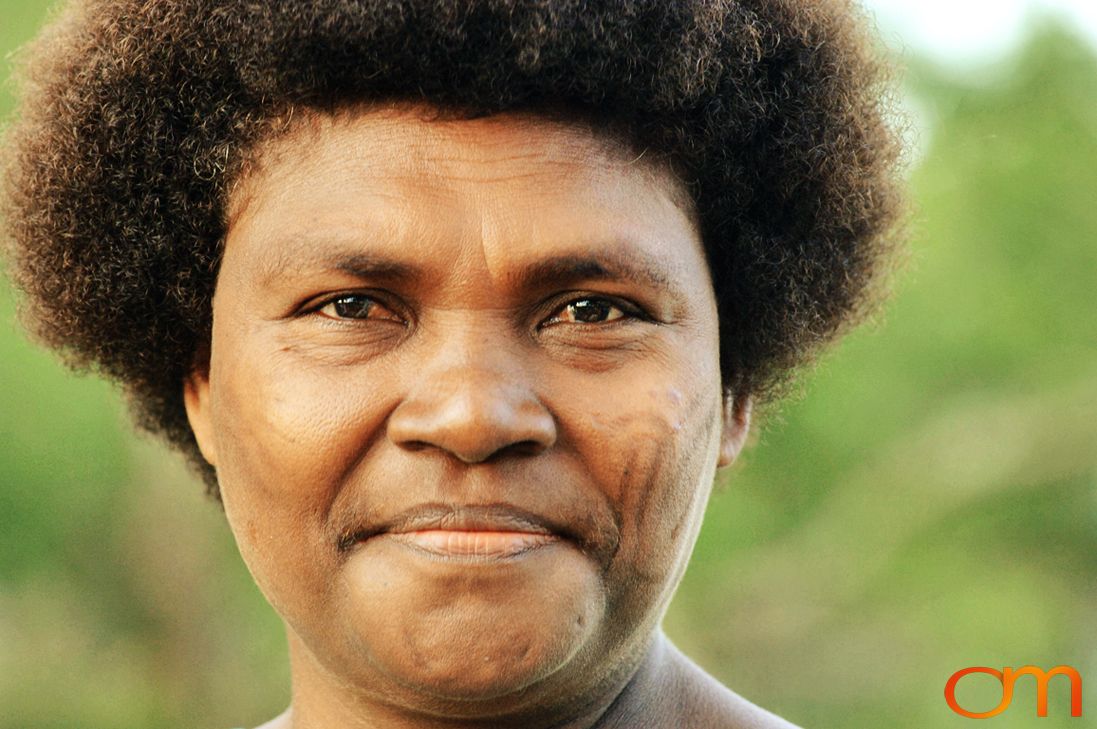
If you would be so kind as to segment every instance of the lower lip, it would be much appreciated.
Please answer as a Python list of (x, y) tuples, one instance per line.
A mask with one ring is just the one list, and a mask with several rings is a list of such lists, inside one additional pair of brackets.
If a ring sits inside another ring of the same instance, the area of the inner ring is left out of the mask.
[(409, 546), (440, 556), (496, 559), (513, 557), (556, 542), (558, 538), (554, 535), (529, 532), (491, 531), (424, 530), (390, 535)]

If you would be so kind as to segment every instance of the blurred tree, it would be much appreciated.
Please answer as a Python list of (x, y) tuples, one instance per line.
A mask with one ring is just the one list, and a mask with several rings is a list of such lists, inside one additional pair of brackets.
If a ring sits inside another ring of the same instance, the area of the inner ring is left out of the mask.
[[(1043, 23), (1008, 64), (974, 81), (915, 60), (907, 76), (914, 103), (929, 120), (926, 156), (912, 175), (917, 204), (912, 261), (882, 330), (856, 333), (812, 374), (809, 398), (788, 405), (712, 507), (695, 560), (667, 623), (684, 648), (752, 698), (810, 727), (943, 727), (968, 721), (949, 712), (941, 696), (949, 674), (965, 666), (1070, 665), (1097, 677), (1097, 589), (1097, 130), (1097, 64), (1092, 49), (1059, 25)], [(1029, 727), (1034, 716), (1034, 689), (1025, 686), (1011, 710), (995, 719), (1002, 727)], [(992, 708), (1000, 697), (1000, 686), (990, 681), (967, 688), (969, 705)], [(1051, 716), (1040, 724), (1050, 729), (1070, 720), (1066, 690), (1053, 689)]]

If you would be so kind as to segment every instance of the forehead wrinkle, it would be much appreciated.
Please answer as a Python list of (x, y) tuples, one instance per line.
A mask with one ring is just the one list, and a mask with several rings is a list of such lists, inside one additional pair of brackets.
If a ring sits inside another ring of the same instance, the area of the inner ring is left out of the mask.
[(565, 158), (536, 150), (498, 155), (482, 155), (458, 142), (460, 146), (455, 152), (435, 154), (431, 151), (419, 155), (409, 154), (378, 170), (388, 179), (400, 184), (411, 186), (421, 193), (457, 195), (488, 211), (499, 188), (514, 185), (519, 187), (530, 200), (536, 199), (547, 201), (569, 189), (586, 187), (597, 188), (613, 182), (613, 167), (600, 165), (592, 174), (591, 155), (570, 154)]

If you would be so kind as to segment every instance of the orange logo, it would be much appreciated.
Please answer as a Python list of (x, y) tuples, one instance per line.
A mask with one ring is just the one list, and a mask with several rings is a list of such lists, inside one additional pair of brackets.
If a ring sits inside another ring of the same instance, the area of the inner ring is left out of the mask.
[[(1029, 665), (1016, 669), (1007, 666), (1001, 671), (986, 667), (970, 667), (958, 671), (949, 678), (944, 691), (947, 704), (954, 712), (962, 716), (975, 719), (986, 719), (997, 715), (1008, 709), (1012, 701), (1015, 681), (1020, 676), (1031, 675), (1037, 680), (1037, 717), (1047, 717), (1047, 689), (1049, 681), (1053, 676), (1064, 675), (1069, 678), (1071, 689), (1071, 717), (1078, 717), (1082, 715), (1082, 679), (1077, 670), (1068, 666), (1057, 666), (1046, 672), (1037, 667)], [(955, 698), (955, 688), (960, 679), (972, 673), (984, 673), (994, 676), (1001, 682), (1003, 689), (1003, 697), (1001, 703), (994, 709), (984, 712), (971, 712), (961, 707)]]

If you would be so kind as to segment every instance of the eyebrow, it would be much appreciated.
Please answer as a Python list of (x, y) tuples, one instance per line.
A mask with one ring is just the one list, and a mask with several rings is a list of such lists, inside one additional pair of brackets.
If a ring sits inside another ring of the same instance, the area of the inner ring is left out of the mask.
[[(532, 290), (556, 287), (585, 280), (623, 280), (642, 286), (661, 290), (673, 288), (665, 269), (657, 259), (646, 253), (633, 249), (627, 253), (608, 251), (556, 255), (533, 261), (506, 275), (505, 281), (520, 290)], [(263, 280), (267, 282), (308, 269), (336, 271), (367, 281), (379, 281), (406, 284), (428, 279), (428, 271), (421, 266), (384, 255), (337, 251), (318, 255), (306, 255), (293, 261), (283, 259), (266, 268)]]
[(379, 279), (393, 281), (410, 281), (421, 276), (421, 270), (416, 266), (389, 258), (366, 254), (350, 254), (336, 258), (332, 263), (332, 268), (341, 272), (363, 279)]
[(596, 254), (567, 254), (545, 258), (522, 267), (513, 277), (513, 281), (521, 289), (531, 289), (559, 285), (582, 280), (624, 280), (644, 286), (660, 289), (670, 288), (670, 281), (657, 262), (646, 254), (632, 252), (628, 254), (600, 252)]
[(262, 263), (259, 279), (263, 286), (302, 273), (308, 274), (327, 271), (336, 271), (364, 280), (375, 280), (397, 283), (410, 282), (422, 276), (424, 272), (417, 266), (388, 257), (348, 251), (327, 251), (322, 253), (306, 245), (299, 245), (289, 252), (278, 255)]

